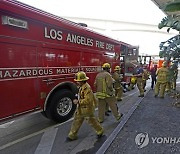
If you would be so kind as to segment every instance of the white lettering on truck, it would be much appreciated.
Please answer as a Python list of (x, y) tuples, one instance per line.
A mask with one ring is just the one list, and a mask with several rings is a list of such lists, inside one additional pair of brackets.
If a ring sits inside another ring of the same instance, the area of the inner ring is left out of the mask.
[(58, 31), (54, 29), (50, 29), (49, 32), (46, 26), (45, 29), (45, 34), (44, 32), (45, 38), (56, 40), (54, 39), (61, 40), (63, 39), (62, 32), (63, 31), (58, 30), (60, 31)]
[(96, 47), (104, 49), (104, 45), (105, 43), (100, 41), (96, 41)]
[(72, 34), (68, 33), (67, 36), (66, 41), (68, 42), (84, 45), (89, 46), (93, 46), (93, 39), (89, 38), (86, 38), (82, 36)]
[(74, 74), (78, 72), (79, 71), (84, 71), (88, 73), (95, 73), (102, 67), (98, 66), (82, 66), (80, 67), (74, 66), (70, 67), (51, 67), (45, 68), (47, 67), (43, 67), (35, 68), (37, 67), (29, 68), (0, 68), (0, 81), (10, 80), (13, 79), (15, 80), (20, 79), (33, 78), (40, 77), (57, 76), (61, 75)]
[(62, 34), (64, 33), (60, 30), (58, 30), (51, 28), (47, 29), (49, 28), (45, 27), (44, 32), (44, 37), (48, 39), (57, 40), (61, 41), (62, 39), (63, 41), (63, 36), (66, 38), (65, 39), (65, 41), (68, 42), (77, 44), (87, 46), (93, 47), (94, 45), (97, 48), (103, 49), (111, 51), (114, 51), (115, 49), (113, 44), (102, 42), (104, 41), (94, 40), (91, 38), (83, 36), (70, 33), (64, 34), (65, 35)]

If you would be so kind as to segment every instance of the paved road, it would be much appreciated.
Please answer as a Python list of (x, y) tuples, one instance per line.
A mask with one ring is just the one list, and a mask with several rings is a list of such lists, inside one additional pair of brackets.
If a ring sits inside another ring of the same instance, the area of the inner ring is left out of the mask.
[[(167, 94), (164, 99), (154, 97), (154, 93), (151, 89), (146, 96), (142, 101), (137, 104), (138, 105), (135, 111), (125, 125), (124, 124), (122, 128), (120, 123), (108, 139), (103, 144), (98, 151), (97, 154), (104, 154), (102, 153), (111, 154), (123, 154), (121, 153), (128, 154), (168, 154), (180, 154), (180, 134), (179, 130), (180, 126), (180, 108), (175, 107), (174, 105), (175, 100)], [(177, 90), (180, 91), (180, 84), (178, 84)]]
[[(55, 154), (59, 153), (63, 154), (72, 153), (70, 154), (77, 153), (94, 153), (101, 147), (105, 140), (109, 137), (112, 132), (118, 125), (118, 124), (112, 116), (106, 117), (106, 121), (102, 124), (105, 129), (105, 136), (101, 139), (97, 141), (96, 136), (91, 127), (84, 123), (81, 128), (79, 132), (79, 139), (75, 141), (71, 142), (66, 142), (66, 137), (70, 129), (71, 123), (72, 123), (72, 119), (66, 122), (61, 124), (57, 124), (51, 121), (46, 119), (39, 114), (35, 114), (27, 117), (20, 118), (16, 120), (0, 126), (0, 153), (5, 154), (24, 154), (24, 153), (28, 154), (32, 154), (36, 153), (39, 154), (43, 153), (50, 154), (48, 153)], [(126, 115), (128, 112), (137, 101), (142, 98), (137, 97), (139, 92), (135, 89), (131, 91), (124, 94), (124, 98), (122, 102), (118, 102), (119, 109)]]

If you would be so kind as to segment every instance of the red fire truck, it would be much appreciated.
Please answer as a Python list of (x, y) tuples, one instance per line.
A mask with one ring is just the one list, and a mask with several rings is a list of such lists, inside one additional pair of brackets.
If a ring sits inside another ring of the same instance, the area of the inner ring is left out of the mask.
[(146, 68), (149, 72), (151, 65), (151, 56), (149, 56), (139, 55), (139, 46), (134, 46), (124, 43), (122, 43), (121, 46), (121, 53), (120, 57), (122, 72), (121, 72), (123, 75), (123, 81), (122, 83), (124, 87), (124, 89), (128, 89), (127, 86), (128, 85), (130, 84), (131, 77), (132, 77), (134, 72), (134, 68), (141, 63), (143, 64), (144, 68)]
[(74, 74), (81, 70), (86, 72), (88, 77), (90, 77), (89, 84), (93, 87), (94, 80), (97, 72), (101, 70), (101, 65), (105, 62), (109, 62), (112, 66), (113, 69), (115, 65), (120, 65), (120, 55), (122, 42), (117, 41), (92, 31), (75, 23), (51, 14), (14, 0), (0, 0), (0, 71), (0, 121), (35, 111), (42, 111), (46, 117), (59, 122), (65, 121), (71, 117), (76, 107), (72, 101), (77, 92), (77, 88), (74, 82)]
[(135, 67), (138, 63), (139, 49), (139, 47), (138, 46), (134, 46), (124, 43), (121, 46), (121, 54), (120, 58), (122, 71), (121, 73), (123, 74), (123, 82), (122, 82), (125, 89), (126, 85), (129, 85), (130, 81), (131, 76), (132, 78), (133, 72), (133, 71)]

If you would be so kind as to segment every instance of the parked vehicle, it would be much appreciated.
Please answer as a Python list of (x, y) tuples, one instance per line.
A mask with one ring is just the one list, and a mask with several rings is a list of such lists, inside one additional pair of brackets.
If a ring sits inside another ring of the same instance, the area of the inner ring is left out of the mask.
[(0, 28), (0, 106), (0, 121), (15, 117), (24, 114), (36, 111), (42, 111), (46, 117), (59, 122), (65, 121), (73, 115), (76, 107), (72, 101), (77, 93), (77, 87), (74, 81), (74, 74), (81, 70), (85, 72), (90, 79), (89, 84), (93, 87), (94, 80), (97, 73), (101, 70), (101, 66), (104, 62), (108, 62), (114, 67), (120, 64), (120, 55), (122, 42), (104, 36), (78, 24), (27, 5), (13, 0), (0, 0), (0, 17), (1, 21)]

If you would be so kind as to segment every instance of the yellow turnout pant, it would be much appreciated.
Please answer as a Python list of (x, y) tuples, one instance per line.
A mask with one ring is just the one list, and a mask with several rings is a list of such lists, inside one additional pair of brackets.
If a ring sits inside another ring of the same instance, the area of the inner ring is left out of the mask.
[(157, 82), (155, 86), (155, 95), (158, 96), (159, 94), (160, 97), (164, 97), (165, 90), (167, 83), (165, 82), (166, 83)]
[(140, 95), (144, 95), (143, 83), (143, 79), (140, 77), (138, 77), (137, 80), (137, 86), (140, 93)]
[(88, 123), (89, 124), (93, 127), (96, 132), (97, 136), (98, 135), (102, 134), (103, 130), (103, 128), (98, 121), (94, 115), (94, 113), (92, 113), (88, 115), (86, 114), (87, 115), (83, 115), (78, 111), (77, 110), (74, 116), (74, 119), (72, 124), (71, 129), (68, 135), (68, 137), (72, 139), (76, 139), (77, 138), (77, 134), (84, 120), (86, 120)]
[(116, 102), (116, 98), (114, 97), (108, 97), (104, 99), (97, 99), (99, 100), (98, 105), (98, 116), (99, 122), (103, 122), (104, 121), (104, 117), (106, 108), (106, 104), (108, 104), (115, 118), (117, 119), (120, 115), (118, 111), (118, 108)]

